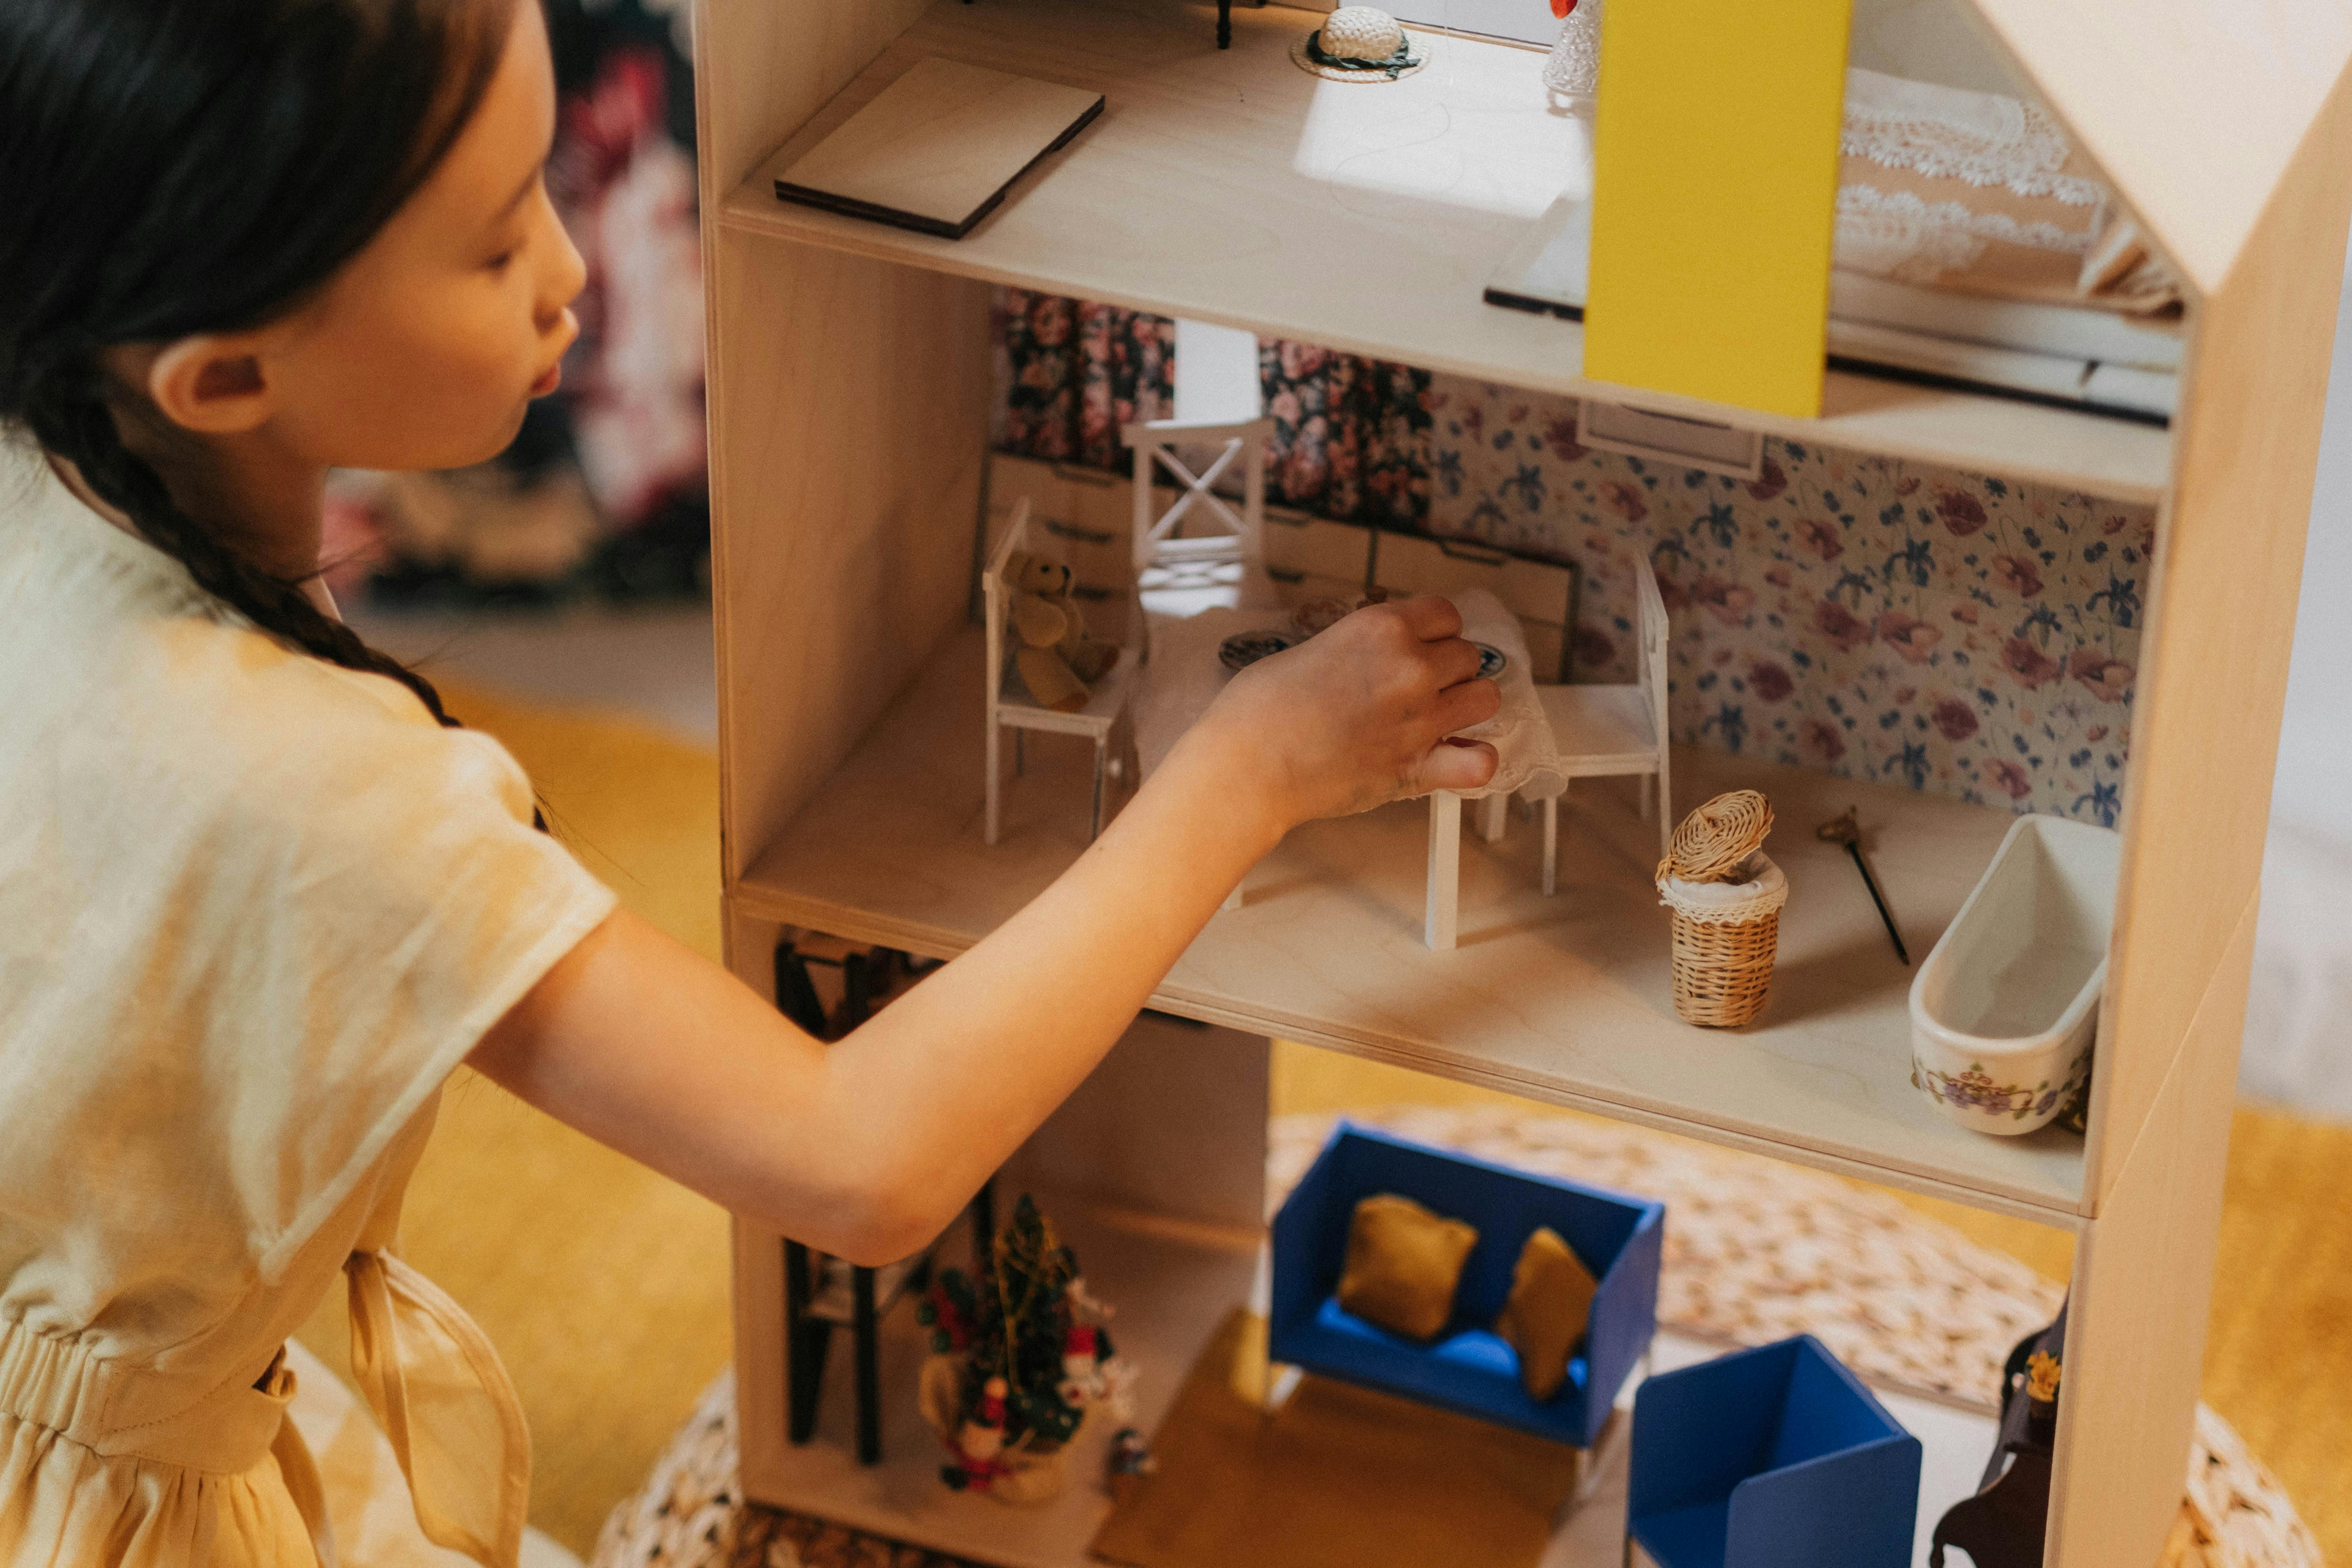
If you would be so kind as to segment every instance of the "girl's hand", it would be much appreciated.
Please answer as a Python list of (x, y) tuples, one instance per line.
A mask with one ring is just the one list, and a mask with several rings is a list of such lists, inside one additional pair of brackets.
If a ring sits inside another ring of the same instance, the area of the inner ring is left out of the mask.
[(1237, 674), (1180, 747), (1213, 753), (1225, 775), (1246, 793), (1235, 805), (1255, 805), (1258, 819), (1274, 837), (1306, 820), (1362, 812), (1394, 800), (1445, 789), (1473, 789), (1489, 782), (1498, 763), (1492, 745), (1447, 742), (1446, 736), (1495, 716), (1501, 698), (1494, 681), (1474, 679), (1480, 660), (1476, 648), (1460, 637), (1460, 613), (1444, 598), (1428, 597), (1365, 606), (1302, 645), (1265, 659)]

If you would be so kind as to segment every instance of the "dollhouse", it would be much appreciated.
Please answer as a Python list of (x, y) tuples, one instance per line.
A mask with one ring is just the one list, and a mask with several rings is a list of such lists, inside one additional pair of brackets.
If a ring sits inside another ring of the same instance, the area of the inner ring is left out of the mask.
[[(1825, 358), (1847, 5), (1610, 0), (1596, 141), (1541, 89), (1539, 47), (1436, 32), (1429, 68), (1380, 87), (1320, 82), (1289, 59), (1313, 13), (1242, 6), (1220, 51), (1213, 6), (1177, 0), (696, 0), (695, 23), (708, 285), (727, 934), (732, 968), (765, 992), (780, 935), (808, 929), (940, 957), (967, 949), (1070, 864), (1090, 832), (1089, 748), (1034, 740), (996, 846), (983, 842), (982, 642), (970, 607), (987, 548), (992, 285), (1106, 300), (1784, 444), (1949, 468), (2153, 510), (2155, 562), (2138, 606), (2129, 752), (2111, 799), (2123, 843), (2086, 1132), (1987, 1137), (1945, 1119), (1908, 1081), (1908, 980), (1843, 850), (1810, 831), (1851, 806), (1913, 952), (1933, 946), (2015, 819), (2006, 803), (1696, 745), (1674, 750), (1675, 803), (1756, 787), (1794, 828), (1770, 846), (1791, 882), (1772, 1007), (1737, 1035), (1688, 1028), (1671, 1011), (1663, 916), (1647, 879), (1658, 828), (1603, 785), (1559, 816), (1557, 896), (1544, 896), (1544, 837), (1523, 828), (1462, 849), (1458, 948), (1423, 943), (1428, 812), (1400, 807), (1295, 832), (1172, 971), (1127, 1042), (1023, 1154), (1020, 1183), (1056, 1194), (1087, 1268), (1129, 1309), (1121, 1347), (1170, 1385), (1222, 1313), (1249, 1297), (1262, 1237), (1266, 1037), (1299, 1040), (2037, 1220), (2077, 1237), (2046, 1561), (2073, 1568), (2153, 1563), (2179, 1500), (2199, 1375), (2269, 789), (2352, 186), (2351, 15), (2326, 0), (2219, 13), (2179, 0), (1952, 0), (1953, 18), (2031, 94), (2177, 289), (2179, 369), (2168, 425), (1986, 390), (1976, 374), (1894, 379)], [(776, 201), (772, 174), (928, 56), (1102, 92), (1107, 109), (963, 239), (950, 241)], [(1100, 1511), (1087, 1496), (1027, 1512), (939, 1494), (926, 1452), (859, 1467), (832, 1417), (809, 1445), (786, 1442), (782, 1240), (739, 1222), (737, 1319), (744, 1486), (751, 1496), (988, 1562), (1078, 1563)], [(1591, 279), (1583, 321), (1498, 309), (1481, 297), (1496, 267), (1580, 180), (1591, 200)], [(889, 1410), (909, 1410), (916, 1345), (884, 1336), (878, 1370)]]

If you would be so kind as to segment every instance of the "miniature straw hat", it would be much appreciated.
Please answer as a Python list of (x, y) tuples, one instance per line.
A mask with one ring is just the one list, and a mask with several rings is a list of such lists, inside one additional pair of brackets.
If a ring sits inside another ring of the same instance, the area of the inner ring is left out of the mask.
[(1318, 29), (1292, 46), (1291, 56), (1299, 68), (1328, 80), (1386, 82), (1418, 70), (1425, 63), (1426, 45), (1422, 58), (1412, 57), (1409, 37), (1395, 17), (1376, 6), (1347, 5), (1331, 12)]

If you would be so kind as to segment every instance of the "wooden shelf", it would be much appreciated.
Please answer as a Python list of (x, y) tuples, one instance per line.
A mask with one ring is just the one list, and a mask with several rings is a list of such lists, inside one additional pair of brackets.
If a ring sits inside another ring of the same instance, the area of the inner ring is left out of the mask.
[[(1110, 1508), (1101, 1481), (1112, 1423), (1097, 1418), (1082, 1430), (1070, 1453), (1068, 1490), (1048, 1504), (1026, 1509), (950, 1490), (939, 1481), (941, 1447), (916, 1417), (916, 1379), (928, 1346), (911, 1309), (885, 1317), (880, 1336), (885, 1457), (877, 1467), (857, 1465), (850, 1439), (856, 1419), (845, 1343), (836, 1343), (825, 1380), (816, 1434), (808, 1445), (786, 1447), (750, 1491), (759, 1502), (805, 1511), (894, 1540), (1010, 1568), (1068, 1568), (1093, 1561), (1086, 1550)], [(1223, 1239), (1050, 1194), (1046, 1205), (1065, 1240), (1076, 1248), (1092, 1289), (1117, 1308), (1116, 1344), (1139, 1368), (1137, 1425), (1156, 1432), (1185, 1373), (1228, 1311), (1251, 1302), (1260, 1251), (1245, 1232)], [(1996, 1431), (1990, 1414), (1882, 1390), (1878, 1395), (1925, 1448), (1915, 1562), (1924, 1565), (1932, 1524), (1951, 1503), (1972, 1493)], [(1566, 1519), (1541, 1559), (1541, 1568), (1618, 1568), (1623, 1549), (1625, 1468), (1622, 1443), (1612, 1453), (1591, 1495)], [(1721, 1348), (1661, 1331), (1653, 1352), (1655, 1370), (1669, 1370), (1721, 1354)], [(953, 1240), (941, 1256), (961, 1256)]]
[[(1316, 23), (1312, 14), (1278, 6), (1239, 11), (1230, 52), (1213, 48), (1213, 8), (1170, 0), (940, 0), (723, 201), (720, 226), (944, 272), (1206, 321), (1534, 389), (1612, 396), (1793, 438), (2048, 482), (2125, 500), (2157, 500), (2168, 482), (2171, 445), (2166, 431), (2083, 413), (1832, 372), (1820, 419), (1790, 419), (1584, 381), (1580, 325), (1486, 305), (1480, 293), (1496, 261), (1557, 194), (1589, 181), (1583, 121), (1549, 109), (1538, 77), (1542, 51), (1460, 37), (1432, 37), (1426, 68), (1396, 83), (1329, 83), (1297, 68), (1287, 52)], [(940, 56), (1105, 93), (1108, 106), (1097, 122), (1020, 183), (1003, 207), (958, 242), (780, 202), (772, 177), (924, 56)]]
[[(1913, 953), (1924, 957), (1991, 858), (2011, 816), (1939, 796), (1683, 749), (1675, 754), (1675, 801), (1685, 808), (1727, 787), (1763, 788), (1782, 824), (1768, 847), (1790, 880), (1772, 1003), (1758, 1026), (1732, 1034), (1685, 1026), (1671, 1011), (1668, 921), (1650, 883), (1657, 830), (1635, 816), (1630, 781), (1581, 782), (1561, 815), (1560, 893), (1539, 894), (1538, 825), (1515, 817), (1499, 845), (1465, 836), (1459, 949), (1437, 953), (1421, 943), (1428, 808), (1419, 802), (1297, 830), (1247, 879), (1244, 908), (1217, 915), (1154, 994), (1153, 1006), (1254, 1033), (1304, 1041), (2072, 1227), (2083, 1205), (2083, 1139), (2053, 1129), (2016, 1139), (1985, 1136), (1948, 1122), (1909, 1082), (1908, 984), (1850, 860), (1811, 830), (1851, 804), (1859, 807), (1872, 859)], [(730, 893), (739, 913), (945, 957), (969, 947), (1045, 888), (1085, 846), (1092, 754), (1086, 742), (1031, 735), (1026, 775), (1008, 782), (1003, 842), (982, 843), (981, 637), (959, 632)]]

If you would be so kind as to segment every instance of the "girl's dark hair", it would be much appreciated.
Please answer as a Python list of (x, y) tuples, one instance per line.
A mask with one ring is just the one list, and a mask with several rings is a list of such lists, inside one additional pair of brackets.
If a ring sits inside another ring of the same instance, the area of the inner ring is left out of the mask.
[(23, 425), (213, 595), (285, 642), (344, 668), (386, 675), (409, 687), (441, 724), (453, 724), (433, 687), (314, 606), (301, 583), (268, 573), (179, 507), (158, 472), (121, 440), (100, 353), (111, 346), (257, 327), (295, 307), (362, 248), (439, 163), (472, 116), (500, 61), (512, 0), (0, 0), (0, 419)]

